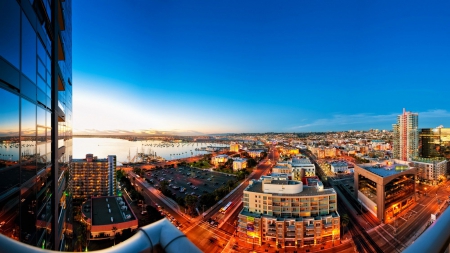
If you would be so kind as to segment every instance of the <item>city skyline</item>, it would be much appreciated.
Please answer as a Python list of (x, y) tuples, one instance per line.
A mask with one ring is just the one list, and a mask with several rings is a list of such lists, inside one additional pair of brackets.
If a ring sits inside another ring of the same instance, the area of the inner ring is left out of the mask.
[[(419, 114), (419, 128), (433, 128), (440, 125), (449, 126), (450, 110), (444, 102), (450, 75), (448, 71), (450, 50), (446, 46), (450, 39), (445, 27), (450, 26), (450, 19), (445, 12), (449, 4), (443, 1), (430, 6), (406, 2), (363, 3), (355, 1), (344, 3), (287, 2), (282, 5), (268, 2), (208, 2), (196, 3), (148, 2), (119, 3), (97, 1), (88, 3), (73, 2), (73, 77), (78, 85), (74, 87), (74, 133), (171, 133), (185, 135), (256, 132), (303, 132), (382, 129), (391, 130), (403, 108)], [(98, 14), (99, 7), (105, 10)]]

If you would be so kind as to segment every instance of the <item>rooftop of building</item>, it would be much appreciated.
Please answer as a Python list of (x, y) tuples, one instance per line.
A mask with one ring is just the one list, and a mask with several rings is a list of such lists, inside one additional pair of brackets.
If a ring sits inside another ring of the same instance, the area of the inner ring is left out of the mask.
[(301, 179), (303, 184), (307, 186), (310, 185), (309, 182), (316, 181), (320, 181), (319, 177), (317, 176), (312, 176), (310, 177), (302, 177)]
[(213, 157), (214, 158), (225, 158), (229, 156), (225, 154), (221, 154)]
[(335, 166), (348, 166), (348, 163), (345, 161), (334, 161), (330, 163), (330, 165)]
[(444, 157), (438, 157), (428, 158), (416, 157), (411, 160), (414, 162), (429, 163), (438, 162), (442, 162), (448, 160)]
[(312, 164), (309, 158), (303, 157), (294, 157), (292, 160), (292, 165), (299, 164)]
[(114, 224), (129, 221), (137, 219), (134, 214), (123, 197), (113, 196), (109, 197), (95, 197), (85, 202), (82, 207), (82, 212), (86, 217), (91, 219), (91, 225), (103, 225)]
[(305, 177), (306, 184), (304, 185), (311, 186), (323, 185), (319, 178), (313, 177), (307, 177), (306, 179)]
[(358, 166), (377, 175), (381, 177), (386, 177), (401, 173), (407, 170), (411, 169), (407, 162), (399, 162), (396, 160), (389, 160), (387, 161), (379, 162), (375, 162), (363, 164), (359, 164)]
[(241, 212), (241, 214), (247, 216), (257, 218), (261, 218), (262, 216), (262, 214), (253, 212), (250, 212), (243, 209)]
[[(303, 185), (303, 189), (301, 192), (297, 193), (270, 193), (274, 196), (297, 196), (301, 197), (326, 195), (330, 194), (334, 194), (336, 193), (333, 188), (329, 188), (321, 190), (317, 189), (319, 188), (315, 186), (307, 186)], [(259, 180), (255, 181), (246, 188), (245, 191), (259, 193), (265, 193), (262, 188), (262, 186), (263, 182)], [(299, 184), (302, 182), (291, 180), (271, 180), (270, 182), (271, 184), (286, 185), (294, 185)]]
[[(99, 157), (92, 155), (94, 154), (86, 154), (86, 157), (84, 158), (74, 158), (73, 157), (72, 162), (108, 162), (108, 159), (106, 158), (97, 158)], [(107, 155), (110, 156), (112, 155)]]

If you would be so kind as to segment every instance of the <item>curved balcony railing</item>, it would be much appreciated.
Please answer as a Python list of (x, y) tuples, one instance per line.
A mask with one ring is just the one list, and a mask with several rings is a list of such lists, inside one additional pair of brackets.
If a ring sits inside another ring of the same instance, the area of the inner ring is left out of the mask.
[(438, 253), (449, 252), (450, 238), (450, 207), (443, 212), (431, 226), (410, 245), (402, 253), (416, 253), (421, 252)]
[[(127, 240), (109, 248), (97, 251), (94, 252), (98, 253), (117, 252), (123, 253), (152, 252), (156, 251), (156, 248), (162, 249), (168, 253), (176, 253), (180, 252), (193, 253), (201, 253), (202, 251), (197, 248), (183, 233), (170, 223), (166, 218), (139, 229), (137, 233)], [(58, 252), (56, 251), (46, 250), (19, 242), (10, 238), (0, 234), (0, 238), (1, 252), (16, 252), (39, 253)]]

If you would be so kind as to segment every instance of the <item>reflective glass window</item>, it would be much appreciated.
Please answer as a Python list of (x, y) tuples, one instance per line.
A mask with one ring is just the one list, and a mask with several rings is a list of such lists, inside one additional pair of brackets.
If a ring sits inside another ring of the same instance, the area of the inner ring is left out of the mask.
[(0, 210), (2, 210), (0, 216), (0, 220), (6, 222), (2, 226), (2, 233), (10, 237), (15, 237), (16, 239), (20, 235), (20, 231), (18, 231), (19, 223), (19, 218), (17, 215), (19, 212), (19, 191), (17, 185), (16, 191), (10, 192), (6, 192), (9, 178), (8, 173), (0, 170)]
[(0, 113), (0, 143), (1, 147), (0, 152), (0, 169), (7, 167), (16, 166), (19, 159), (19, 100), (18, 96), (0, 88), (0, 96), (1, 100)]
[(44, 79), (46, 78), (46, 68), (43, 62), (42, 62), (40, 58), (39, 57), (37, 61), (38, 65), (38, 72), (40, 76)]
[(37, 100), (43, 104), (43, 105), (47, 105), (47, 97), (45, 92), (44, 92), (40, 89), (38, 89), (37, 92)]
[[(21, 188), (21, 192), (20, 199), (21, 197), (20, 206), (21, 204), (20, 213), (21, 220), (20, 218), (21, 241), (31, 245), (36, 245), (36, 241), (37, 239), (35, 235), (36, 229), (37, 202), (36, 199), (36, 186), (34, 181), (29, 181)], [(36, 174), (30, 171), (30, 169), (22, 170), (23, 177), (30, 178)]]
[(47, 111), (46, 114), (46, 121), (47, 125), (46, 126), (50, 128), (51, 128), (51, 113)]
[(36, 153), (36, 104), (32, 103), (27, 100), (22, 98), (21, 107), (21, 148), (22, 146), (21, 152), (22, 160), (29, 160), (34, 158)]
[(39, 76), (38, 75), (37, 80), (38, 88), (45, 92), (46, 92), (47, 86), (44, 80)]
[(50, 65), (47, 64), (46, 59), (48, 58), (46, 50), (41, 40), (39, 38), (37, 39), (38, 55), (39, 57), (46, 68), (50, 68)]
[(25, 14), (22, 13), (22, 68), (22, 72), (27, 76), (34, 82), (36, 82), (36, 58), (37, 54), (36, 49), (36, 34), (28, 19)]
[(34, 101), (35, 99), (36, 101), (36, 96), (37, 92), (35, 83), (28, 79), (26, 76), (22, 75), (21, 82), (21, 93), (22, 93)]
[(46, 88), (47, 96), (51, 98), (51, 90), (50, 86), (46, 86)]
[(40, 107), (37, 107), (37, 125), (44, 126), (46, 126), (46, 110)]
[(20, 68), (20, 8), (16, 1), (0, 1), (0, 15), (1, 19), (0, 26), (0, 32), (2, 39), (0, 39), (0, 55), (8, 61), (18, 69)]
[(50, 86), (51, 86), (51, 76), (50, 72), (47, 72), (47, 85)]

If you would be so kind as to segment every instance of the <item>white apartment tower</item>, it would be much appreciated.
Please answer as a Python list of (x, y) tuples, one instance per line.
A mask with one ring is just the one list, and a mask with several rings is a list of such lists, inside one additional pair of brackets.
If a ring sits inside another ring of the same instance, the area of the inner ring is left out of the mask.
[(393, 134), (394, 132), (393, 146), (394, 158), (399, 160), (408, 161), (413, 158), (418, 156), (418, 146), (419, 142), (418, 125), (418, 114), (416, 113), (409, 112), (403, 109), (403, 113), (397, 116), (397, 124), (393, 124)]

